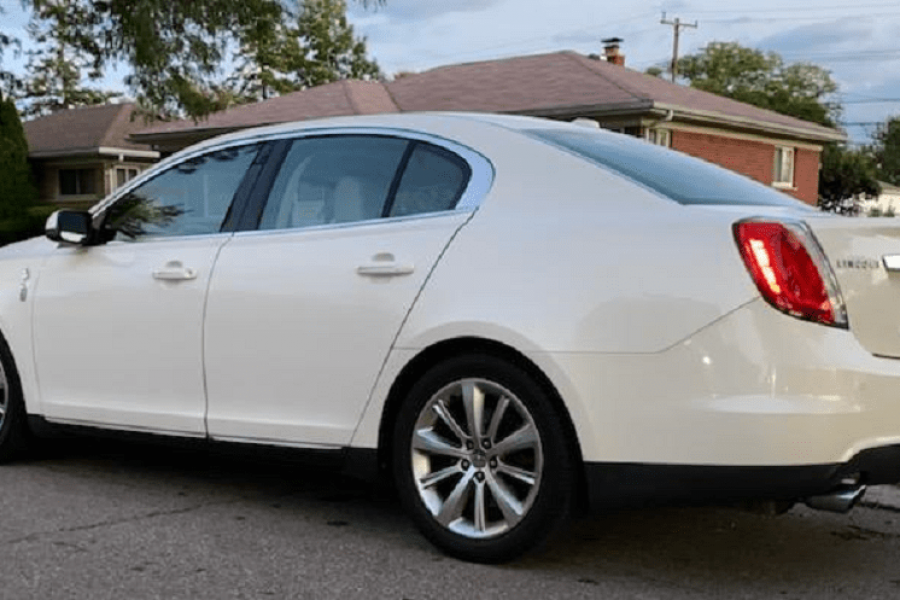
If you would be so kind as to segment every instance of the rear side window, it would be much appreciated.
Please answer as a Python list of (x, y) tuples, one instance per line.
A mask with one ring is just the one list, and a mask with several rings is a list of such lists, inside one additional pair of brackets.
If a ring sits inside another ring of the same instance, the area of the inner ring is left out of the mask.
[(340, 224), (447, 211), (455, 208), (469, 181), (471, 170), (467, 162), (453, 152), (426, 142), (386, 136), (352, 134), (305, 138), (294, 140), (275, 179), (259, 225), (262, 230), (300, 228), (333, 224)]
[(416, 143), (412, 150), (398, 186), (387, 216), (395, 217), (451, 210), (455, 207), (469, 180), (470, 170), (466, 162), (454, 154), (444, 149), (425, 143)]
[(681, 204), (765, 205), (812, 209), (799, 201), (748, 178), (695, 158), (622, 135), (588, 131), (567, 131), (551, 129), (533, 129), (523, 131), (528, 135), (566, 150), (617, 172)]
[(297, 139), (293, 142), (275, 181), (261, 220), (259, 229), (276, 229), (299, 228), (319, 225), (365, 221), (381, 217), (389, 195), (390, 189), (408, 146), (407, 140), (386, 137), (348, 135), (342, 136)]

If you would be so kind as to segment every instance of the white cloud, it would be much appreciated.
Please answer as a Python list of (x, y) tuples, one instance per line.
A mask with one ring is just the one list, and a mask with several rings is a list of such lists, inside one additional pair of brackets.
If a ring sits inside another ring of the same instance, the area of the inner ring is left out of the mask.
[[(682, 30), (681, 55), (697, 51), (712, 41), (736, 41), (747, 46), (779, 52), (789, 61), (809, 61), (831, 70), (846, 100), (867, 97), (900, 98), (900, 81), (892, 74), (900, 72), (900, 53), (895, 42), (900, 28), (900, 6), (896, 0), (731, 0), (655, 0), (629, 3), (618, 0), (387, 0), (383, 6), (365, 8), (352, 1), (348, 13), (357, 33), (367, 37), (370, 52), (388, 74), (404, 70), (423, 70), (441, 65), (568, 49), (586, 53), (600, 52), (603, 37), (621, 36), (627, 65), (639, 70), (670, 60), (673, 28), (660, 24), (661, 14), (687, 22), (699, 21), (699, 28)], [(900, 112), (900, 102), (876, 104), (848, 104), (845, 114), (847, 121), (878, 121)], [(3, 24), (12, 23), (23, 38), (27, 18), (16, 1), (0, 0), (7, 9)]]
[[(424, 19), (434, 18), (441, 15), (451, 13), (477, 13), (488, 9), (505, 1), (504, 0), (388, 0), (383, 6), (372, 6), (365, 10), (375, 13), (381, 13), (395, 21), (418, 21)], [(356, 16), (360, 13), (360, 7), (350, 7), (349, 13)]]

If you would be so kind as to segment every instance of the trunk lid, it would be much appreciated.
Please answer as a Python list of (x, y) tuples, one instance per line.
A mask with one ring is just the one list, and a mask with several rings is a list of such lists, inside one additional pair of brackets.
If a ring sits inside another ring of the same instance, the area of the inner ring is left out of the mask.
[(846, 305), (849, 327), (863, 347), (873, 354), (886, 357), (900, 358), (900, 220), (889, 218), (853, 218), (822, 215), (805, 215), (803, 220), (809, 225), (822, 247), (834, 272)]

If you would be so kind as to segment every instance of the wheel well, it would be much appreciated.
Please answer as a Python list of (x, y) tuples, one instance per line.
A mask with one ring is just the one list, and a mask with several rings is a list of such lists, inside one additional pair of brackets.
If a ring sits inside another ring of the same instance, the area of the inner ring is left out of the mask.
[(391, 454), (393, 443), (394, 424), (398, 413), (409, 391), (419, 378), (432, 367), (448, 359), (459, 356), (474, 354), (485, 354), (508, 361), (522, 369), (539, 383), (552, 402), (561, 419), (573, 455), (577, 461), (578, 485), (576, 496), (580, 505), (586, 503), (587, 497), (586, 488), (583, 478), (582, 457), (576, 429), (562, 399), (549, 379), (531, 360), (510, 346), (489, 339), (465, 337), (442, 341), (425, 349), (413, 358), (402, 370), (392, 385), (382, 413), (379, 431), (378, 454), (379, 469), (386, 481), (393, 481), (391, 470)]

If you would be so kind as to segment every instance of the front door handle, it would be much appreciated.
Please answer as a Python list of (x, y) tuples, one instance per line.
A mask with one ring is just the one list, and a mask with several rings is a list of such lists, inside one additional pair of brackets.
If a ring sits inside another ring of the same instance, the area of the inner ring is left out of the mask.
[(378, 253), (372, 257), (371, 262), (357, 267), (357, 273), (364, 276), (381, 277), (399, 276), (413, 274), (415, 265), (398, 263), (395, 259), (394, 255), (390, 253)]
[(154, 279), (165, 281), (178, 281), (191, 280), (196, 278), (198, 274), (197, 270), (185, 267), (178, 261), (172, 261), (165, 264), (162, 268), (156, 269), (151, 273)]

